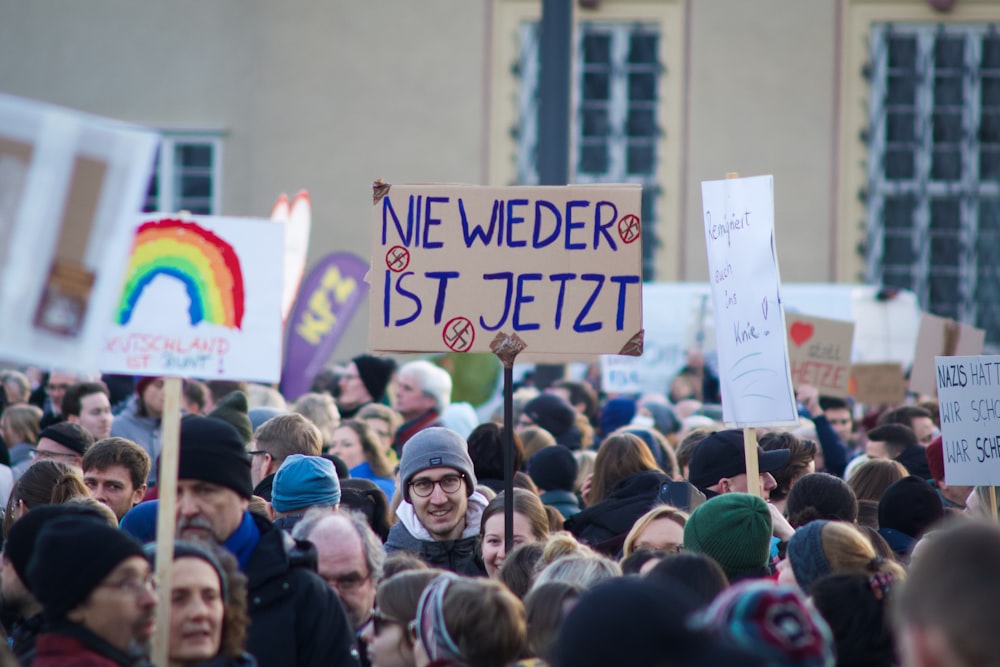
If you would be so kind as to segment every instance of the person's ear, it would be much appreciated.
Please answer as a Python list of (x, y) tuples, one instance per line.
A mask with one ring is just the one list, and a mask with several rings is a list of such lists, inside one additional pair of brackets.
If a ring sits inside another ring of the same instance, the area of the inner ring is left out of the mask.
[(718, 487), (721, 494), (729, 493), (731, 489), (731, 483), (729, 478), (722, 478), (719, 480)]

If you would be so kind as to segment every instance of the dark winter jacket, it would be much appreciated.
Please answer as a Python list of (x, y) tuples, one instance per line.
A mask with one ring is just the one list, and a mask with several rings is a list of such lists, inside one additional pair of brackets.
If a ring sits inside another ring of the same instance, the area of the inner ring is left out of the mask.
[(579, 500), (572, 492), (564, 490), (545, 491), (539, 495), (543, 505), (552, 506), (560, 512), (564, 519), (568, 519), (573, 516), (581, 512)]
[(253, 495), (260, 497), (269, 502), (273, 501), (272, 500), (273, 486), (275, 474), (270, 474), (262, 479), (256, 486), (253, 491)]
[(930, 471), (925, 448), (919, 445), (912, 445), (905, 448), (895, 459), (899, 463), (903, 465), (911, 475), (923, 480), (931, 480), (932, 476)]
[(615, 557), (620, 551), (626, 537), (634, 522), (659, 502), (658, 496), (661, 485), (670, 478), (661, 471), (646, 471), (631, 475), (615, 486), (607, 497), (566, 520), (565, 529), (572, 533), (577, 539), (609, 557)]
[(463, 575), (476, 576), (485, 575), (485, 569), (482, 564), (478, 552), (478, 537), (482, 513), (487, 503), (486, 498), (478, 492), (469, 497), (465, 531), (458, 540), (435, 540), (420, 523), (411, 504), (407, 502), (402, 502), (397, 510), (398, 522), (391, 528), (385, 546), (387, 554), (398, 552), (408, 552), (418, 557), (433, 567), (437, 567)]
[(195, 667), (257, 667), (258, 663), (254, 657), (246, 653), (236, 657), (229, 657), (222, 655), (217, 656), (206, 662), (200, 663)]
[(21, 667), (31, 667), (35, 654), (37, 638), (44, 628), (44, 619), (42, 614), (38, 613), (30, 618), (17, 621), (13, 626), (10, 638), (12, 651)]
[(333, 665), (355, 665), (352, 631), (337, 594), (316, 573), (316, 550), (309, 542), (296, 541), (266, 520), (255, 515), (254, 520), (260, 532), (260, 539), (245, 570), (248, 580), (248, 603), (251, 622), (246, 650), (255, 657), (260, 667), (315, 667)]

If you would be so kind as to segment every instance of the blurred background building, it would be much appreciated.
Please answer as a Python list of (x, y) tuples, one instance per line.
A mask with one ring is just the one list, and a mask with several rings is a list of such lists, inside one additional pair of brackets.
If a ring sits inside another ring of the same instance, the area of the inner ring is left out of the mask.
[[(644, 184), (644, 275), (650, 281), (706, 281), (707, 273), (700, 209), (700, 182), (733, 173), (775, 175), (777, 249), (785, 282), (865, 282), (915, 290), (925, 309), (986, 328), (991, 344), (1000, 337), (1000, 0), (580, 0), (576, 6), (570, 163), (573, 182), (638, 182)], [(143, 0), (0, 0), (0, 90), (154, 127), (164, 136), (146, 208), (265, 217), (278, 194), (306, 188), (313, 199), (312, 261), (335, 249), (369, 257), (371, 181), (495, 184), (537, 183), (540, 0)], [(345, 359), (366, 348), (366, 310), (356, 316), (335, 357)]]

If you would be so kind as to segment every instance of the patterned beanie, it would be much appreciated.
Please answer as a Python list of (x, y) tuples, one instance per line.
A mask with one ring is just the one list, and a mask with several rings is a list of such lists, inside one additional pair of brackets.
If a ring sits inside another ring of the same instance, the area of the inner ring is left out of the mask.
[(745, 650), (766, 659), (767, 664), (771, 667), (833, 667), (836, 663), (833, 637), (828, 624), (795, 587), (757, 580), (741, 582), (722, 592), (707, 610), (694, 619), (694, 626), (713, 629)]
[(760, 497), (744, 493), (729, 493), (712, 498), (698, 507), (691, 515), (684, 528), (684, 548), (695, 553), (703, 553), (717, 561), (731, 580), (767, 574), (772, 530), (772, 519), (767, 505)]
[(790, 561), (795, 578), (802, 590), (808, 592), (815, 581), (831, 573), (831, 566), (823, 549), (822, 542), (822, 529), (829, 522), (825, 520), (813, 521), (798, 529), (793, 535), (788, 545), (787, 556)]

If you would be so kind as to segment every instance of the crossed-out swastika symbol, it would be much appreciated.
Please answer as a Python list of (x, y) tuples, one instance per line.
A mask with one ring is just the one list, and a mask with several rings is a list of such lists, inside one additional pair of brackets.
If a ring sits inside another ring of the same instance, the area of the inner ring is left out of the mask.
[(621, 218), (618, 224), (618, 232), (621, 239), (624, 243), (629, 244), (633, 242), (641, 236), (641, 226), (639, 218), (635, 215), (626, 215)]
[(394, 246), (386, 253), (386, 264), (389, 269), (394, 272), (400, 272), (406, 269), (410, 260), (410, 253), (404, 246)]
[(448, 321), (443, 330), (442, 337), (446, 346), (450, 349), (456, 352), (463, 352), (468, 351), (472, 347), (475, 337), (475, 329), (471, 322), (465, 317), (457, 317)]

